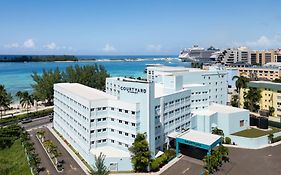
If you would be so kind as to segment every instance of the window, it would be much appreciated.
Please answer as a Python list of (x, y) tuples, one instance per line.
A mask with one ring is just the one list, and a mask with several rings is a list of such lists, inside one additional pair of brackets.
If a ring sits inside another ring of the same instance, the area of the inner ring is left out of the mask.
[(119, 112), (122, 112), (122, 109), (119, 109)]
[(94, 133), (95, 131), (96, 130), (91, 130), (91, 133)]
[(128, 113), (128, 110), (125, 110), (125, 113)]
[(129, 122), (125, 121), (125, 124), (128, 125), (128, 123)]
[(114, 118), (111, 118), (111, 121), (114, 121)]
[(240, 120), (240, 127), (243, 127), (244, 125), (244, 120)]
[(89, 121), (94, 122), (95, 119), (92, 119)]
[(122, 123), (122, 120), (119, 120), (119, 123)]
[(122, 134), (122, 131), (119, 131), (119, 134)]
[(128, 133), (125, 133), (125, 136), (128, 136)]
[(135, 126), (135, 123), (132, 123), (132, 126)]
[(107, 119), (105, 118), (101, 119), (104, 121)]
[(111, 132), (114, 132), (114, 129), (111, 129)]
[(134, 111), (131, 112), (134, 116), (135, 112)]
[(112, 110), (114, 110), (113, 106), (111, 109)]
[(104, 110), (106, 110), (106, 107), (101, 108)]
[(106, 130), (106, 128), (105, 128), (101, 131), (105, 132)]
[(113, 143), (116, 141), (112, 140), (110, 141)]

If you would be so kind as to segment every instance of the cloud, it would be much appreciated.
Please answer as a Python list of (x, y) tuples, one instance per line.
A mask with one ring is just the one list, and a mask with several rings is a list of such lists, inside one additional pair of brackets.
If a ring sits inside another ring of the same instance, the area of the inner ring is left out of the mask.
[(239, 46), (247, 46), (249, 47), (258, 49), (263, 48), (263, 49), (267, 48), (271, 48), (280, 47), (281, 45), (281, 35), (276, 35), (272, 37), (268, 37), (263, 35), (264, 36), (260, 36), (257, 40), (252, 41), (240, 42), (235, 42), (234, 45)]
[(23, 47), (26, 48), (34, 48), (35, 46), (35, 41), (34, 43), (33, 39), (29, 39), (25, 41), (24, 40)]
[(58, 49), (57, 45), (55, 44), (57, 43), (52, 42), (47, 44), (44, 46), (44, 47), (51, 50)]
[(147, 50), (152, 51), (156, 51), (157, 52), (161, 51), (162, 47), (160, 44), (154, 45), (156, 44), (151, 44), (147, 46)]
[(104, 48), (102, 50), (105, 52), (113, 52), (117, 50), (114, 46), (110, 44), (106, 44)]
[(20, 44), (16, 43), (11, 43), (13, 44), (7, 44), (3, 46), (6, 48), (19, 48), (20, 46)]

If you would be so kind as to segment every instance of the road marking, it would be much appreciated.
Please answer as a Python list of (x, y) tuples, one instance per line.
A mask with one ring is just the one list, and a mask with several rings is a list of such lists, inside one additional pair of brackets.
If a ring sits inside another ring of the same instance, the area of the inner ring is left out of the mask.
[(271, 157), (273, 155), (269, 154), (268, 156)]
[(74, 167), (70, 164), (71, 169), (76, 170), (78, 168)]
[(191, 168), (188, 168), (186, 169), (181, 173), (184, 174)]

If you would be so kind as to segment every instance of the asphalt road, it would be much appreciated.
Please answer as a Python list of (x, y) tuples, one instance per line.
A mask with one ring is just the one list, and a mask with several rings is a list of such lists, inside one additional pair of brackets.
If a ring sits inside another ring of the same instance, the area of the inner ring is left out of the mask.
[(35, 128), (51, 123), (49, 119), (49, 116), (44, 116), (46, 117), (37, 118), (32, 120), (32, 122), (23, 124), (19, 124), (21, 125), (27, 130), (29, 130)]

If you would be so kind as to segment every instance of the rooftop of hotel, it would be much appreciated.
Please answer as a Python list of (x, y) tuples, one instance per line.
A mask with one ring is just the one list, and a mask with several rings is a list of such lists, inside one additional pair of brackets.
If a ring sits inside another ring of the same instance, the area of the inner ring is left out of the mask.
[(229, 113), (240, 112), (247, 111), (247, 110), (240, 108), (233, 107), (231, 106), (223, 105), (215, 103), (212, 103), (208, 108), (201, 110), (194, 111), (193, 113), (198, 115), (201, 116), (209, 116), (214, 114), (218, 112), (223, 113)]
[(164, 66), (165, 65), (161, 66), (157, 65), (159, 66), (150, 66), (146, 68), (149, 70), (155, 70), (165, 72), (172, 72), (172, 73), (176, 72), (174, 73), (179, 72), (198, 72), (205, 71), (207, 70), (203, 70), (198, 68), (194, 68), (180, 67)]
[(112, 157), (119, 158), (126, 157), (130, 157), (130, 155), (128, 151), (124, 151), (111, 146), (105, 146), (101, 147), (98, 147), (90, 150), (90, 152), (94, 155), (98, 156), (101, 153), (107, 157)]
[(114, 99), (118, 98), (114, 96), (106, 93), (102, 91), (77, 83), (59, 83), (54, 85), (57, 86), (67, 91), (72, 93), (73, 94), (78, 95), (78, 96), (91, 101), (94, 100), (110, 99)]
[(143, 79), (132, 78), (120, 77), (111, 77), (106, 79), (112, 79), (120, 81), (129, 82), (144, 83), (149, 83), (147, 80)]

